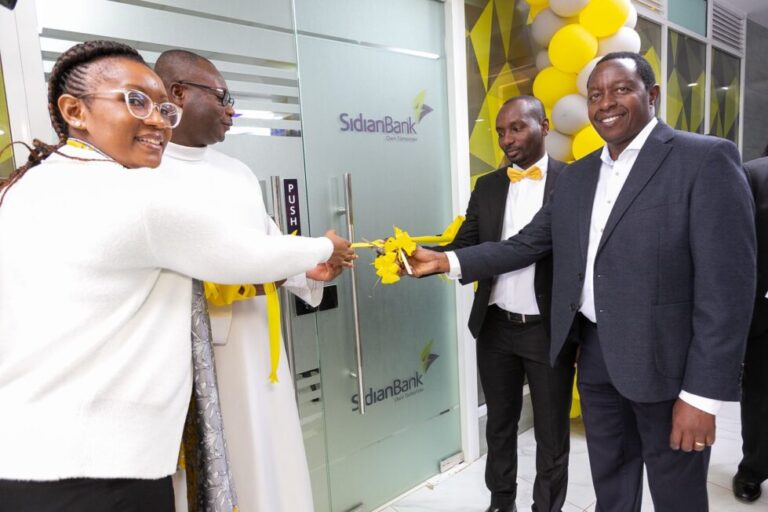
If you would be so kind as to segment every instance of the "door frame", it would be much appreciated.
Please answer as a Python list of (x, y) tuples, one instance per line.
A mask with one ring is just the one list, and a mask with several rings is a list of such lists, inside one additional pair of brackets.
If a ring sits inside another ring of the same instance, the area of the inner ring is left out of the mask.
[[(449, 133), (450, 143), (453, 211), (455, 215), (464, 214), (471, 194), (470, 179), (469, 137), (465, 12), (464, 0), (445, 0), (445, 14), (448, 100), (449, 104)], [(462, 442), (465, 462), (471, 462), (480, 458), (480, 440), (479, 421), (484, 409), (478, 406), (478, 385), (475, 340), (469, 331), (467, 324), (472, 305), (474, 294), (471, 286), (461, 286), (457, 282), (455, 286), (456, 302), (456, 327), (458, 347), (460, 401)]]

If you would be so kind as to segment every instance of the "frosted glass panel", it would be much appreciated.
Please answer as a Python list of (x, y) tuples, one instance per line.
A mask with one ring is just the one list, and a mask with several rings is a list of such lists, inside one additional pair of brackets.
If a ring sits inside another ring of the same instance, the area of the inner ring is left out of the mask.
[(707, 19), (707, 0), (671, 0), (668, 2), (669, 20), (706, 37)]
[(443, 53), (443, 31), (442, 26), (443, 4), (434, 0), (334, 0), (330, 1), (306, 0), (296, 0), (296, 22), (299, 33), (318, 34), (365, 44), (394, 48), (415, 50), (439, 55)]
[[(438, 461), (460, 450), (455, 312), (453, 284), (437, 279), (405, 280), (392, 286), (379, 285), (372, 266), (372, 252), (363, 251), (357, 264), (360, 313), (363, 344), (366, 415), (358, 415), (356, 381), (349, 373), (355, 367), (349, 273), (339, 282), (340, 308), (317, 314), (321, 361), (332, 512), (343, 512), (362, 504), (361, 510), (371, 510), (438, 472)], [(302, 35), (298, 36), (303, 132), (310, 214), (313, 230), (330, 225), (345, 233), (344, 218), (336, 212), (342, 204), (342, 173), (351, 172), (356, 235), (359, 240), (391, 236), (393, 224), (408, 230), (412, 235), (440, 233), (451, 220), (451, 199), (444, 60), (416, 57), (386, 50)], [(431, 19), (441, 24), (442, 16)]]

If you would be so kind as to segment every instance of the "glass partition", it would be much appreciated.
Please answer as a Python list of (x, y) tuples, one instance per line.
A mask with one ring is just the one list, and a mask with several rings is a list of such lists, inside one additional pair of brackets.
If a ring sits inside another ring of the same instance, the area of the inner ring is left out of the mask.
[[(639, 35), (641, 40), (641, 47), (640, 54), (644, 56), (653, 69), (658, 83), (662, 83), (663, 77), (661, 71), (661, 62), (662, 52), (661, 48), (662, 42), (662, 30), (660, 25), (647, 19), (639, 16), (635, 29)], [(656, 108), (660, 108), (659, 104)]]
[(499, 167), (504, 159), (503, 153), (498, 146), (498, 138), (495, 128), (495, 118), (503, 102), (518, 94), (532, 94), (532, 83), (537, 71), (535, 64), (538, 48), (530, 35), (530, 5), (523, 0), (496, 1), (492, 0), (467, 0), (464, 7), (466, 31), (468, 106), (470, 136), (470, 173), (474, 179)]
[(712, 71), (710, 95), (710, 133), (717, 136), (726, 138), (738, 144), (739, 125), (740, 91), (740, 59), (714, 47), (712, 53)]
[(673, 30), (669, 30), (668, 54), (667, 93), (667, 113), (666, 120), (669, 125), (677, 129), (693, 132), (704, 133), (705, 125), (706, 49), (705, 44), (693, 38)]

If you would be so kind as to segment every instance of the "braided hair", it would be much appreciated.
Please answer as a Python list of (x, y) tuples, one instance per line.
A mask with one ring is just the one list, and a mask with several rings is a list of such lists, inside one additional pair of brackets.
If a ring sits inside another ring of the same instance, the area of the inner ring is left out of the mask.
[(49, 76), (48, 83), (48, 107), (51, 123), (58, 137), (58, 143), (54, 145), (47, 144), (38, 139), (33, 140), (32, 146), (22, 143), (30, 152), (27, 162), (14, 171), (7, 180), (0, 180), (0, 206), (10, 187), (20, 179), (28, 170), (37, 165), (65, 145), (69, 134), (69, 127), (58, 108), (58, 100), (64, 93), (77, 97), (88, 92), (94, 78), (90, 73), (93, 64), (98, 60), (114, 57), (124, 58), (146, 64), (140, 54), (133, 48), (122, 43), (106, 40), (84, 41), (70, 48), (59, 56)]

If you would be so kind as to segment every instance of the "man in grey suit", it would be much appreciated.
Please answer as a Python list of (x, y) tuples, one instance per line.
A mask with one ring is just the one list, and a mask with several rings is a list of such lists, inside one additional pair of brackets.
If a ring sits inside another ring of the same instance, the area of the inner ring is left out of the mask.
[(502, 242), (487, 243), (443, 254), (420, 249), (410, 258), (417, 276), (443, 271), (459, 274), (466, 283), (526, 266), (552, 253), (554, 261), (550, 358), (553, 362), (570, 339), (579, 339), (578, 382), (598, 511), (632, 512), (640, 510), (644, 464), (656, 511), (665, 512), (708, 511), (706, 478), (711, 446), (715, 439), (715, 416), (721, 401), (739, 400), (739, 380), (755, 290), (755, 234), (753, 202), (736, 146), (726, 140), (673, 130), (654, 117), (659, 91), (651, 66), (638, 54), (622, 52), (606, 55), (595, 68), (588, 82), (588, 106), (591, 122), (607, 145), (564, 169), (550, 200), (518, 235)]

